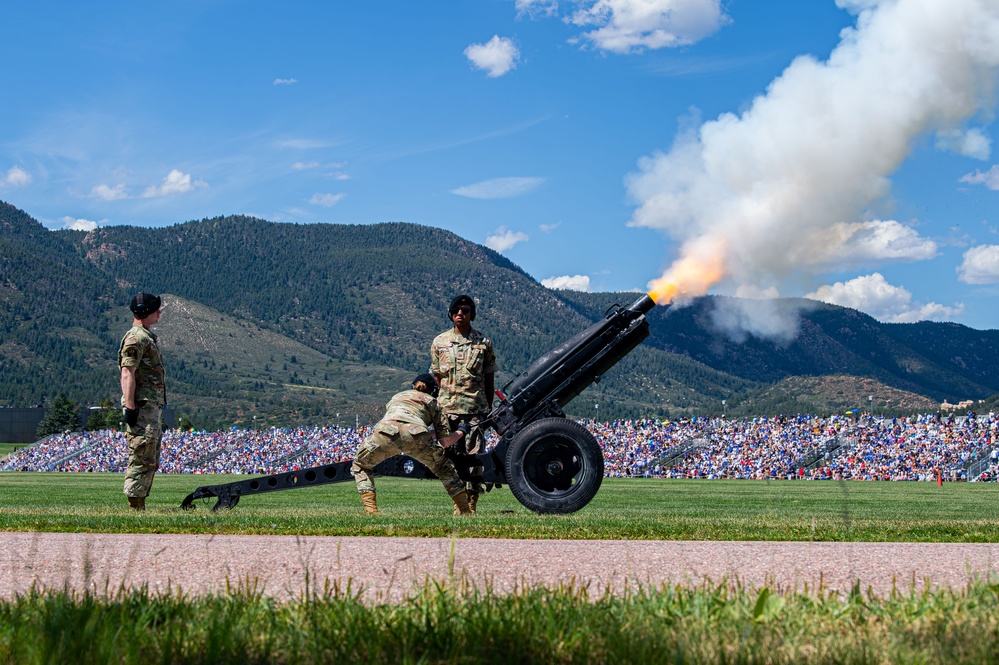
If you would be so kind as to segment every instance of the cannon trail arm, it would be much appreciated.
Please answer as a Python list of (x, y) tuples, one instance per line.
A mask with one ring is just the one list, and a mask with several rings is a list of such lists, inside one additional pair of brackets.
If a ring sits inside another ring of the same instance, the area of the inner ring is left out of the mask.
[[(245, 479), (233, 482), (201, 486), (185, 497), (180, 507), (184, 509), (194, 508), (194, 501), (200, 499), (215, 498), (216, 502), (212, 507), (212, 511), (236, 506), (242, 496), (344, 482), (354, 482), (350, 469), (353, 461), (342, 461), (314, 467)], [(425, 479), (436, 479), (435, 475), (425, 466), (407, 456), (397, 456), (382, 462), (373, 469), (376, 476), (383, 476)], [(453, 460), (463, 480), (470, 480), (469, 467), (484, 462), (476, 462), (474, 456), (457, 456)], [(497, 477), (493, 465), (486, 459), (487, 481), (502, 482), (502, 477)]]

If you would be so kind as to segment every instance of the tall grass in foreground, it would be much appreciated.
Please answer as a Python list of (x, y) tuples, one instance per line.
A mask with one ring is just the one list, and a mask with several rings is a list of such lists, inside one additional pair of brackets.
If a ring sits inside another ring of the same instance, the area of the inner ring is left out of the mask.
[(204, 598), (153, 595), (139, 590), (108, 597), (62, 593), (31, 593), (0, 605), (0, 662), (24, 664), (62, 662), (101, 663), (321, 663), (350, 662), (492, 663), (797, 662), (950, 662), (989, 663), (999, 659), (999, 585), (980, 583), (961, 591), (915, 591), (879, 598), (855, 590), (844, 598), (829, 594), (747, 589), (730, 583), (696, 588), (669, 586), (617, 596), (589, 597), (585, 588), (531, 589), (505, 595), (430, 585), (404, 604), (366, 605), (348, 590), (315, 594), (290, 603), (278, 603), (251, 590)]

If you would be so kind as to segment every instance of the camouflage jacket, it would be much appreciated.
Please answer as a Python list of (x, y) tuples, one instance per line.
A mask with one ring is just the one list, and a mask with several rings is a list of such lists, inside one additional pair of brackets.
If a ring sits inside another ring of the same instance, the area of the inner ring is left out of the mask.
[[(125, 335), (121, 343), (118, 355), (118, 368), (135, 367), (135, 402), (144, 400), (161, 407), (167, 403), (165, 383), (165, 370), (155, 334), (142, 326), (133, 326)], [(125, 401), (123, 394), (122, 407)]]
[(437, 400), (446, 414), (480, 414), (488, 411), (489, 401), (485, 392), (485, 376), (497, 372), (497, 366), (492, 341), (473, 328), (466, 337), (452, 329), (435, 337), (431, 349), (431, 373), (441, 377), (440, 393)]
[(446, 420), (435, 398), (426, 393), (413, 389), (403, 391), (393, 396), (386, 406), (386, 412), (381, 422), (389, 421), (398, 423), (417, 424), (427, 427), (433, 424), (437, 438), (442, 438), (450, 434), (450, 430)]

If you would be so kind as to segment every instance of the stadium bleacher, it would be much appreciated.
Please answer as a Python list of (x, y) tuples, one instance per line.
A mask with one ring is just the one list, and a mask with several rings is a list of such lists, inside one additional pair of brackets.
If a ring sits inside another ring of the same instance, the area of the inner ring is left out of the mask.
[[(902, 418), (887, 418), (834, 416), (822, 418), (807, 416), (740, 419), (696, 418), (668, 421), (651, 419), (604, 422), (580, 420), (596, 438), (604, 454), (607, 477), (771, 479), (934, 481), (941, 475), (945, 480), (996, 481), (999, 452), (999, 418), (992, 413), (978, 418), (975, 414), (954, 418), (925, 415)], [(351, 459), (370, 428), (315, 427), (225, 430), (218, 432), (167, 430), (163, 438), (160, 472), (166, 473), (221, 473), (272, 474)], [(54, 435), (10, 455), (0, 463), (2, 471), (123, 472), (128, 452), (123, 433), (112, 430)]]

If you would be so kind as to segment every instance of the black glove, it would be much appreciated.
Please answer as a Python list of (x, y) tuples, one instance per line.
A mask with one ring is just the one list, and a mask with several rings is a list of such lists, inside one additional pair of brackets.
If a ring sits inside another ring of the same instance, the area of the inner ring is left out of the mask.
[(470, 426), (465, 422), (461, 422), (457, 427), (455, 431), (463, 434), (467, 436), (470, 430)]
[(130, 409), (124, 406), (123, 411), (123, 415), (125, 423), (130, 427), (135, 427), (137, 423), (139, 411), (138, 409)]

